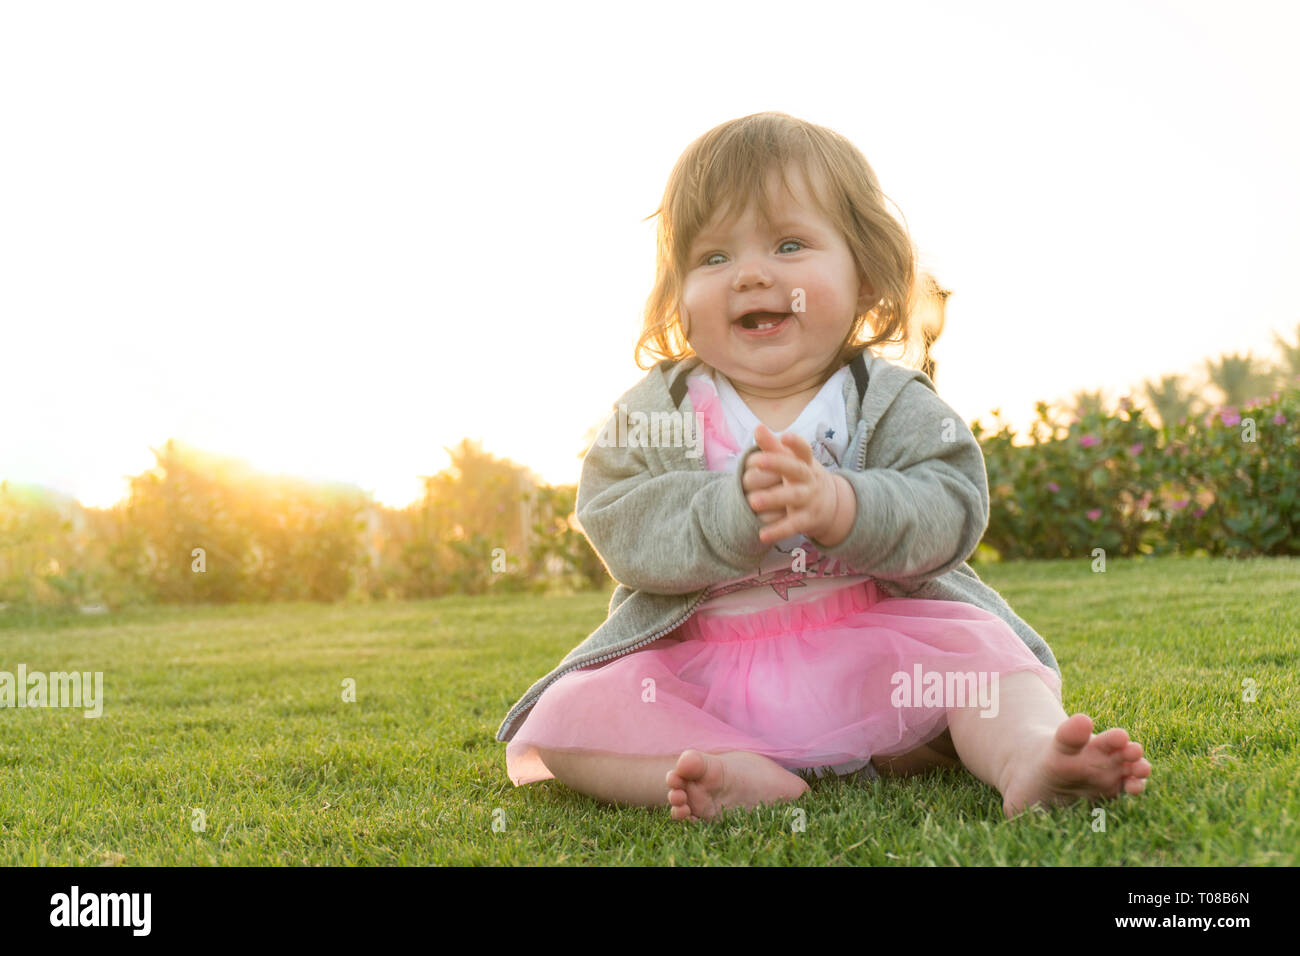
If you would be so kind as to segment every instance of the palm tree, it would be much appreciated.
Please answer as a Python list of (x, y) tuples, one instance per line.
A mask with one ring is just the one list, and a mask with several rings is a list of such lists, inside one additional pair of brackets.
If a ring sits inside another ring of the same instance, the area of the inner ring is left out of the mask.
[(1149, 381), (1143, 384), (1144, 390), (1148, 399), (1158, 415), (1161, 426), (1168, 426), (1184, 418), (1193, 416), (1194, 395), (1189, 391), (1185, 391), (1182, 386), (1183, 376), (1179, 375), (1162, 376), (1159, 385), (1154, 385)]
[(1272, 333), (1278, 347), (1282, 351), (1283, 363), (1280, 369), (1286, 376), (1288, 382), (1294, 382), (1300, 375), (1300, 323), (1296, 327), (1297, 344), (1293, 346), (1288, 343), (1276, 332)]
[(1207, 374), (1211, 382), (1224, 393), (1223, 405), (1240, 406), (1256, 397), (1271, 390), (1273, 377), (1270, 372), (1259, 367), (1249, 351), (1244, 357), (1236, 353), (1222, 356), (1218, 364), (1206, 359)]
[(1094, 392), (1080, 391), (1075, 393), (1072, 398), (1073, 406), (1072, 410), (1077, 419), (1081, 419), (1092, 413), (1105, 414), (1105, 403), (1102, 390), (1098, 390)]

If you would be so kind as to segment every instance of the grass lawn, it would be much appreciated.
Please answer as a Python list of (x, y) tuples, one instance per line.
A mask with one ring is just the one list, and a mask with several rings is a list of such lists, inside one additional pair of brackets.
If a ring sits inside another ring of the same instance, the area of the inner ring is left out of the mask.
[[(516, 699), (604, 618), (606, 595), (445, 599), (391, 604), (165, 607), (30, 623), (0, 611), (0, 671), (103, 671), (103, 716), (55, 708), (0, 710), (0, 865), (676, 864), (925, 865), (1296, 865), (1300, 860), (1300, 695), (1300, 560), (1171, 559), (1109, 562), (1106, 573), (1092, 573), (1089, 560), (980, 566), (979, 572), (1050, 643), (1062, 666), (1066, 712), (1086, 711), (1101, 729), (1120, 725), (1143, 744), (1155, 769), (1144, 794), (1107, 802), (1104, 833), (1094, 830), (1091, 808), (1081, 804), (1004, 819), (999, 794), (962, 769), (859, 786), (821, 780), (796, 805), (806, 812), (806, 830), (794, 832), (790, 806), (730, 812), (710, 823), (684, 824), (656, 811), (600, 805), (552, 780), (515, 788), (505, 775), (504, 746), (493, 739), (500, 720)], [(356, 679), (356, 703), (342, 701), (343, 679)], [(1242, 701), (1245, 678), (1255, 681), (1257, 700)]]

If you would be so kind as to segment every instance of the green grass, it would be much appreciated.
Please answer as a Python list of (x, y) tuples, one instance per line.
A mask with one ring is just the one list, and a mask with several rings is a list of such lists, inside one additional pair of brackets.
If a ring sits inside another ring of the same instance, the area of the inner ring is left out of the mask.
[[(859, 786), (821, 780), (796, 805), (806, 812), (806, 830), (794, 833), (790, 806), (731, 812), (708, 824), (682, 824), (661, 811), (604, 806), (551, 780), (515, 788), (505, 775), (504, 746), (493, 739), (500, 720), (518, 697), (603, 619), (606, 596), (472, 598), (334, 607), (303, 604), (153, 609), (25, 624), (0, 611), (0, 671), (103, 670), (105, 713), (96, 720), (66, 709), (0, 709), (0, 865), (604, 864), (998, 865), (1296, 865), (1300, 854), (1300, 762), (1295, 747), (1300, 715), (1300, 563), (1293, 559), (1223, 560), (1110, 561), (1107, 573), (1093, 573), (1087, 560), (980, 567), (980, 573), (1049, 641), (1063, 666), (1065, 709), (1090, 713), (1100, 729), (1120, 725), (1144, 745), (1155, 770), (1144, 795), (1107, 802), (1106, 832), (1093, 832), (1091, 809), (1081, 803), (1004, 820), (999, 794), (962, 769)], [(357, 703), (341, 701), (342, 680), (356, 679)], [(1242, 678), (1256, 680), (1258, 699), (1242, 701)], [(194, 808), (205, 811), (206, 830), (191, 829)], [(499, 807), (505, 829), (491, 827)]]

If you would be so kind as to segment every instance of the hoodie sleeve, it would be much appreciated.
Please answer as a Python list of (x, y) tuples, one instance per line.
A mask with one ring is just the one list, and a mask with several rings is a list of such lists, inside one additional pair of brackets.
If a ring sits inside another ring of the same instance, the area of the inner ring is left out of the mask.
[(761, 523), (746, 501), (739, 474), (665, 468), (656, 448), (602, 446), (597, 442), (585, 456), (577, 494), (576, 515), (584, 533), (613, 578), (627, 587), (662, 594), (687, 593), (744, 576), (757, 568), (771, 546), (759, 540)]
[(912, 589), (961, 565), (976, 548), (989, 522), (989, 498), (986, 469), (979, 443), (962, 418), (922, 381), (913, 378), (904, 386), (879, 421), (869, 444), (866, 466), (861, 472), (843, 468), (838, 473), (851, 483), (857, 500), (855, 521), (845, 541), (824, 552), (839, 557), (858, 570)]

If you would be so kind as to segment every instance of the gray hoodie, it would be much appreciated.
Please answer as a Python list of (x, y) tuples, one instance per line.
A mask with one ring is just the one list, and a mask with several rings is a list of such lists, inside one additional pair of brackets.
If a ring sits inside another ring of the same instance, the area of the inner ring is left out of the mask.
[[(772, 546), (759, 540), (760, 521), (747, 502), (740, 480), (753, 445), (739, 459), (735, 473), (707, 471), (700, 447), (690, 441), (695, 415), (686, 391), (687, 374), (701, 363), (696, 356), (678, 362), (662, 361), (617, 401), (607, 434), (618, 434), (613, 418), (635, 422), (638, 411), (664, 425), (675, 415), (688, 429), (667, 439), (667, 427), (650, 443), (625, 430), (626, 440), (594, 443), (584, 459), (575, 508), (582, 530), (616, 582), (606, 621), (529, 688), (505, 716), (495, 739), (509, 742), (543, 691), (564, 673), (630, 653), (670, 633), (693, 614), (715, 586), (755, 572)], [(899, 366), (867, 351), (853, 361), (843, 389), (851, 440), (840, 473), (854, 487), (858, 514), (847, 537), (838, 547), (817, 549), (874, 577), (882, 596), (967, 602), (1001, 617), (1044, 665), (1061, 672), (1049, 645), (964, 563), (982, 538), (990, 516), (987, 475), (980, 445), (960, 415), (939, 398), (932, 382), (923, 372)]]

